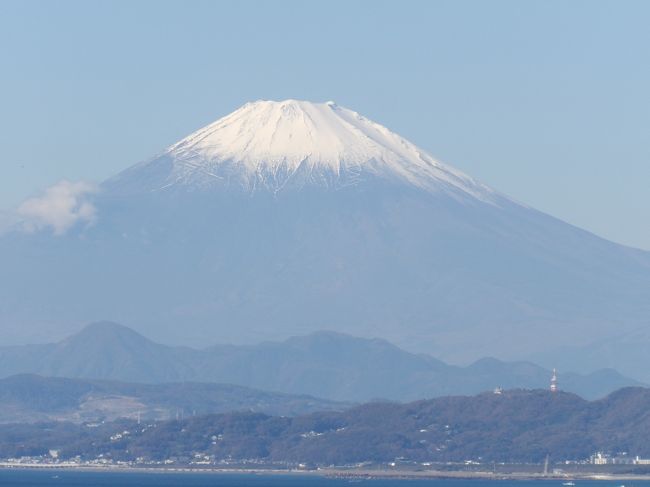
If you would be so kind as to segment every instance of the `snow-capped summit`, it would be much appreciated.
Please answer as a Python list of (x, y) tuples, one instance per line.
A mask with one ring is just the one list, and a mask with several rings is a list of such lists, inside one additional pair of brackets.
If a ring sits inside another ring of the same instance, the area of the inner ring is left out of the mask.
[(275, 192), (290, 187), (301, 187), (309, 185), (340, 187), (357, 184), (365, 179), (376, 177), (385, 181), (406, 183), (431, 191), (442, 191), (455, 195), (470, 195), (485, 201), (493, 201), (494, 192), (462, 173), (437, 161), (428, 154), (397, 134), (349, 109), (339, 106), (335, 102), (315, 103), (306, 101), (286, 100), (282, 101), (259, 101), (246, 104), (232, 113), (197, 131), (170, 147), (155, 159), (136, 166), (122, 175), (132, 179), (135, 172), (144, 172), (147, 182), (155, 181), (149, 190), (164, 189), (179, 185), (206, 186), (237, 184), (248, 190), (266, 189)]

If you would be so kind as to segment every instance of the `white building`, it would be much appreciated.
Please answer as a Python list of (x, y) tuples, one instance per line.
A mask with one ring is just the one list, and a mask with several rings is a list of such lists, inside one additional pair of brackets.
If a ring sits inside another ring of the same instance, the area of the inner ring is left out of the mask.
[(611, 455), (601, 452), (597, 452), (590, 457), (590, 463), (597, 465), (611, 465), (615, 464), (640, 465), (650, 465), (650, 459), (640, 458), (638, 455), (634, 457), (630, 456), (626, 453)]

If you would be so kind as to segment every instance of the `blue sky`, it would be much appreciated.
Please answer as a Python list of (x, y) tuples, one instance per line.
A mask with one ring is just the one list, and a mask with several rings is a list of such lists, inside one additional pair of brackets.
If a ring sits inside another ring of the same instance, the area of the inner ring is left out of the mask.
[(441, 159), (525, 203), (613, 240), (650, 250), (650, 41), (650, 1), (453, 1), (191, 2), (57, 2), (5, 1), (0, 3), (0, 168), (0, 208), (6, 210), (61, 179), (97, 181), (152, 155), (183, 136), (251, 100), (296, 98), (317, 101), (334, 100), (391, 128)]

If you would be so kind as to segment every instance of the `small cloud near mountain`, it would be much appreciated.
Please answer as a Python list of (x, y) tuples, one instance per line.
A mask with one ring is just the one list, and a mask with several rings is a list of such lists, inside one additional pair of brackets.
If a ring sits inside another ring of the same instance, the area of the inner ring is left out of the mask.
[(23, 228), (29, 232), (39, 231), (47, 228), (51, 229), (55, 235), (62, 235), (78, 223), (92, 224), (96, 217), (96, 208), (88, 197), (98, 191), (96, 184), (84, 181), (74, 182), (63, 180), (46, 189), (43, 194), (26, 200), (19, 206), (17, 213), (23, 220)]

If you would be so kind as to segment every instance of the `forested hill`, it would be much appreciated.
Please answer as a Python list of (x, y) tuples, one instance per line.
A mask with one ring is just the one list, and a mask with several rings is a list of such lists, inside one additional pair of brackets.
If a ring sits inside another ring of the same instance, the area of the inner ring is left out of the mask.
[[(181, 462), (190, 460), (197, 454), (208, 456), (214, 462), (224, 459), (256, 459), (281, 462), (306, 462), (318, 465), (347, 464), (364, 461), (388, 462), (398, 458), (419, 462), (480, 460), (484, 461), (541, 462), (548, 454), (553, 461), (586, 458), (595, 451), (626, 451), (633, 455), (650, 457), (650, 389), (628, 388), (616, 392), (601, 400), (589, 402), (573, 394), (518, 390), (472, 396), (447, 397), (405, 404), (387, 403), (370, 403), (341, 412), (324, 412), (295, 417), (276, 417), (255, 413), (233, 413), (195, 417), (180, 421), (166, 421), (140, 425), (127, 421), (108, 423), (93, 428), (65, 423), (42, 425), (7, 425), (0, 427), (0, 457), (46, 454), (49, 449), (58, 449), (62, 458), (78, 455), (92, 459), (103, 453), (105, 458), (122, 459), (175, 459)], [(116, 440), (114, 434), (129, 431)]]

